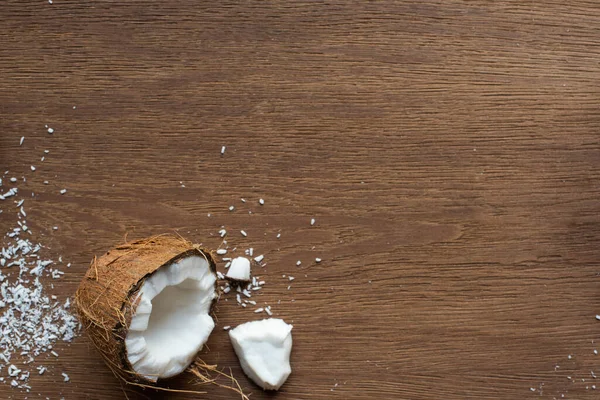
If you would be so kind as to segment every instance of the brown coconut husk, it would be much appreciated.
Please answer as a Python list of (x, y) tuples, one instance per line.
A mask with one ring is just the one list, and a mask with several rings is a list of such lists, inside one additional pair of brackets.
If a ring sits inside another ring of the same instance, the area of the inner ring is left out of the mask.
[[(196, 255), (206, 259), (212, 271), (216, 274), (216, 265), (210, 252), (178, 236), (166, 234), (130, 242), (118, 246), (104, 255), (93, 260), (75, 295), (75, 304), (81, 322), (85, 328), (89, 337), (115, 375), (126, 383), (138, 386), (154, 386), (155, 383), (136, 373), (128, 362), (125, 344), (129, 323), (137, 305), (133, 301), (145, 280), (161, 267), (172, 264), (182, 258)], [(201, 362), (196, 362), (193, 366), (206, 371), (216, 370), (216, 366), (209, 366)], [(202, 364), (209, 368), (201, 368)]]

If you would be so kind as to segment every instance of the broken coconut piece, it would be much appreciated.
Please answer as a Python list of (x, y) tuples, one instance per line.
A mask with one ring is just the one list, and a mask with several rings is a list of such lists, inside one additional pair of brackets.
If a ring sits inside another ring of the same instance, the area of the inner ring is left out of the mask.
[(210, 254), (180, 237), (162, 235), (121, 245), (93, 261), (76, 294), (76, 302), (79, 316), (92, 341), (102, 354), (110, 368), (126, 381), (155, 383), (158, 379), (171, 377), (184, 371), (203, 347), (214, 327), (214, 322), (209, 313), (216, 296), (216, 266)]
[(232, 281), (245, 283), (251, 281), (251, 271), (250, 260), (244, 257), (237, 257), (232, 260), (226, 274), (226, 278)]
[(292, 345), (291, 331), (293, 326), (286, 323), (281, 319), (270, 318), (261, 320), (244, 323), (229, 331), (230, 338), (243, 370), (249, 378), (262, 388), (268, 390), (278, 390), (283, 384), (291, 373), (290, 356)]

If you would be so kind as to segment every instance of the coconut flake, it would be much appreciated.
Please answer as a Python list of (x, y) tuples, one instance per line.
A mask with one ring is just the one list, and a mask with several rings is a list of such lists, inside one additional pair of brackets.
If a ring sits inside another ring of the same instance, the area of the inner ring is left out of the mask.
[[(78, 324), (74, 316), (69, 314), (67, 307), (54, 300), (56, 296), (52, 294), (46, 294), (39, 278), (44, 272), (44, 268), (53, 262), (49, 260), (44, 260), (39, 252), (43, 245), (33, 243), (27, 238), (19, 237), (26, 232), (31, 233), (25, 223), (17, 220), (18, 227), (10, 229), (7, 235), (8, 241), (2, 244), (0, 251), (0, 266), (7, 268), (18, 268), (10, 279), (0, 271), (0, 371), (5, 371), (17, 381), (28, 381), (30, 373), (26, 365), (33, 362), (36, 357), (48, 352), (58, 358), (58, 353), (52, 349), (56, 342), (61, 341), (70, 342), (78, 331)], [(26, 216), (23, 198), (17, 203), (19, 219)], [(18, 368), (9, 361), (17, 356), (23, 357), (23, 367)], [(17, 388), (29, 390), (31, 386), (24, 384), (17, 384)], [(55, 269), (47, 272), (53, 275), (62, 275), (61, 271)], [(17, 194), (17, 188), (12, 188), (11, 196)], [(0, 381), (5, 379), (1, 376)]]
[(219, 255), (225, 255), (227, 253), (227, 249), (217, 249), (216, 253)]
[(311, 218), (310, 224), (311, 226), (315, 225), (316, 220), (313, 218), (312, 220)]
[(247, 237), (247, 233), (243, 230), (240, 231), (240, 232), (242, 236)]
[(226, 146), (222, 146), (221, 151), (221, 155), (225, 155), (224, 154), (226, 150)]
[(289, 360), (292, 346), (292, 340), (291, 331), (293, 327), (280, 319), (271, 318), (242, 324), (228, 332), (235, 351), (240, 361), (242, 368), (248, 377), (261, 387), (268, 390), (276, 390), (280, 388), (291, 373), (291, 368)]
[(259, 200), (259, 204), (262, 205), (266, 204), (265, 203), (264, 199), (260, 198)]
[(259, 263), (264, 259), (264, 255), (260, 255), (254, 258), (254, 260), (258, 263)]

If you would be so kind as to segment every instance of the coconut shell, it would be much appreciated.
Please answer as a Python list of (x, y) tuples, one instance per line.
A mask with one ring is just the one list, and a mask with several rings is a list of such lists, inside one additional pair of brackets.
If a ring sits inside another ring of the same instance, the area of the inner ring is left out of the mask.
[(75, 304), (80, 320), (92, 342), (100, 352), (110, 369), (124, 381), (148, 384), (153, 384), (153, 382), (134, 372), (127, 358), (125, 343), (127, 328), (137, 305), (133, 301), (144, 281), (162, 266), (169, 265), (182, 258), (196, 255), (206, 259), (212, 271), (216, 274), (216, 266), (211, 253), (178, 236), (166, 234), (126, 243), (118, 246), (104, 255), (93, 260), (75, 295)]

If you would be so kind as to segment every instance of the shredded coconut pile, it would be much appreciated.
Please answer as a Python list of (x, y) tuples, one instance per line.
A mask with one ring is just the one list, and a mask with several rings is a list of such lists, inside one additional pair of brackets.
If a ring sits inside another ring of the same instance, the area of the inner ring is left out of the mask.
[(15, 209), (17, 216), (16, 226), (8, 229), (0, 254), (0, 382), (29, 392), (31, 388), (27, 383), (31, 372), (42, 374), (48, 369), (42, 366), (31, 366), (37, 356), (47, 353), (58, 356), (53, 349), (54, 344), (59, 341), (70, 342), (78, 332), (80, 327), (76, 319), (70, 312), (70, 299), (59, 303), (57, 296), (46, 294), (40, 278), (47, 277), (59, 280), (64, 273), (53, 266), (53, 260), (43, 258), (39, 253), (44, 247), (38, 243), (34, 244), (30, 240), (32, 233), (27, 224), (23, 199), (18, 201), (13, 199), (19, 192), (17, 188), (6, 189), (2, 187), (2, 179), (0, 179), (0, 206), (5, 210), (0, 210), (4, 215)]

